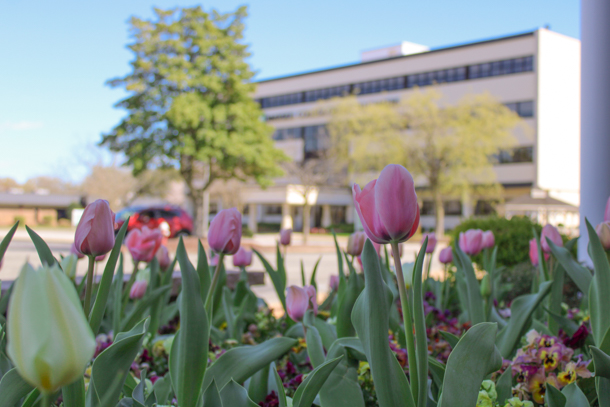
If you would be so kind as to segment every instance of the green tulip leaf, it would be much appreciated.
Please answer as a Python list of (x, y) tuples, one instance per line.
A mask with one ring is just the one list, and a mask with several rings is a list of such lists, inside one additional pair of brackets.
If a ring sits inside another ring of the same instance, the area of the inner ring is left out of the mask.
[(322, 258), (322, 256), (320, 256), (316, 262), (313, 269), (309, 284), (313, 286), (317, 289), (316, 277), (318, 268)]
[(572, 256), (567, 248), (555, 245), (551, 240), (547, 238), (547, 242), (553, 255), (563, 267), (567, 273), (583, 294), (588, 293), (593, 278), (591, 272), (586, 268), (579, 264)]
[(413, 314), (415, 333), (418, 377), (422, 379), (418, 380), (417, 406), (424, 406), (427, 400), (428, 388), (427, 378), (428, 374), (428, 350), (426, 328), (425, 317), (423, 303), (423, 294), (422, 279), (424, 258), (428, 241), (428, 236), (421, 247), (414, 266), (413, 283)]
[(112, 285), (113, 297), (113, 321), (112, 319), (113, 327), (113, 332), (120, 332), (120, 329), (122, 317), (122, 295), (124, 283), (123, 263), (124, 259), (122, 253), (120, 253), (119, 258), (119, 264), (115, 275), (113, 281)]
[(129, 218), (123, 224), (118, 233), (115, 239), (115, 243), (104, 269), (93, 307), (89, 316), (89, 320), (90, 326), (94, 334), (97, 334), (105, 312), (113, 278), (119, 256), (121, 253), (121, 248), (127, 229)]
[(178, 246), (177, 255), (180, 263), (182, 279), (182, 288), (180, 302), (180, 328), (176, 334), (171, 348), (169, 362), (169, 372), (178, 403), (182, 407), (196, 407), (199, 401), (202, 389), (208, 386), (202, 386), (207, 365), (210, 331), (208, 317), (201, 294), (198, 276), (192, 266), (185, 266), (185, 261), (186, 252), (181, 238)]
[(364, 407), (365, 405), (361, 387), (358, 382), (358, 372), (359, 362), (352, 357), (354, 353), (364, 357), (362, 346), (358, 338), (338, 338), (330, 347), (326, 356), (326, 362), (342, 356), (343, 357), (330, 374), (319, 392), (322, 407)]
[(545, 395), (545, 400), (549, 407), (566, 407), (566, 396), (562, 392), (552, 385), (548, 384), (547, 383)]
[(431, 375), (434, 382), (438, 388), (441, 388), (444, 379), (445, 371), (445, 365), (444, 365), (433, 357), (428, 355), (428, 362)]
[(0, 381), (0, 406), (13, 406), (17, 404), (17, 402), (30, 393), (34, 388), (34, 387), (25, 381), (19, 374), (15, 368), (13, 368), (4, 375)]
[(276, 245), (276, 257), (277, 271), (279, 276), (280, 276), (282, 284), (284, 288), (284, 292), (287, 284), (287, 279), (285, 267), (285, 262), (281, 254), (280, 246), (279, 241)]
[(438, 403), (439, 407), (470, 407), (475, 406), (481, 384), (487, 375), (499, 369), (502, 363), (502, 357), (494, 344), (497, 331), (497, 323), (480, 323), (469, 329), (462, 337), (449, 356), (445, 373), (441, 399)]
[[(311, 363), (314, 368), (319, 366), (324, 363), (325, 359), (324, 347), (322, 341), (320, 334), (314, 325), (305, 324), (306, 332), (306, 336), (307, 350), (309, 358)], [(306, 320), (309, 319), (309, 323), (314, 318), (313, 313), (310, 309), (306, 316)]]
[(211, 279), (212, 279), (207, 258), (206, 252), (200, 240), (198, 243), (198, 251), (197, 266), (196, 271), (199, 277), (201, 291), (201, 295), (204, 300), (208, 292), (211, 285)]
[(263, 255), (255, 249), (252, 249), (254, 253), (258, 256), (271, 280), (281, 303), (286, 314), (287, 311), (286, 307), (285, 290), (286, 290), (285, 281), (282, 276), (280, 272), (273, 269), (273, 268)]
[(222, 406), (249, 407), (258, 407), (258, 405), (249, 398), (246, 389), (238, 384), (233, 380), (231, 380), (226, 384), (220, 392), (220, 397), (222, 401)]
[(84, 378), (85, 377), (81, 377), (73, 383), (67, 386), (64, 386), (62, 389), (63, 407), (85, 407), (86, 397)]
[(341, 280), (338, 291), (338, 302), (336, 320), (337, 337), (351, 337), (355, 336), (355, 329), (351, 321), (351, 317), (354, 305), (363, 288), (359, 284), (357, 275), (351, 272), (349, 278)]
[(169, 404), (169, 400), (171, 391), (172, 390), (171, 385), (171, 379), (168, 374), (166, 376), (158, 378), (155, 382), (153, 386), (153, 391), (158, 404), (161, 405)]
[(255, 346), (244, 346), (231, 349), (218, 358), (210, 367), (206, 372), (202, 387), (207, 388), (214, 379), (218, 387), (223, 387), (232, 379), (238, 382), (243, 382), (268, 364), (282, 356), (298, 343), (298, 341), (290, 338), (282, 337), (273, 338)]
[(171, 288), (171, 286), (164, 286), (156, 289), (152, 292), (137, 302), (130, 312), (130, 313), (126, 315), (121, 324), (120, 332), (126, 331), (132, 328), (139, 321), (143, 318), (145, 313), (158, 299), (166, 294)]
[(11, 241), (19, 225), (19, 222), (16, 222), (7, 233), (0, 243), (0, 261), (2, 260)]
[(269, 393), (270, 365), (267, 365), (254, 374), (250, 379), (248, 386), (248, 395), (250, 399), (256, 403), (262, 402)]
[(275, 366), (273, 366), (273, 372), (277, 389), (279, 405), (278, 407), (287, 407), (287, 401), (285, 392), (282, 380), (277, 372), (277, 370)]
[(310, 372), (299, 386), (296, 391), (293, 398), (293, 407), (311, 407), (318, 393), (334, 369), (344, 356), (340, 356), (340, 357), (327, 361)]
[(593, 262), (595, 270), (593, 277), (593, 281), (589, 289), (589, 304), (591, 329), (597, 346), (601, 346), (602, 341), (610, 326), (610, 295), (607, 294), (610, 292), (610, 265), (605, 251), (595, 230), (586, 218), (585, 219), (589, 237), (589, 254)]
[(343, 263), (342, 252), (339, 246), (336, 234), (333, 229), (332, 232), (337, 256), (338, 264), (338, 269), (340, 280), (344, 279), (345, 277), (343, 266)]
[(508, 399), (512, 397), (512, 370), (509, 366), (502, 374), (497, 381), (496, 386), (497, 396), (497, 400), (502, 404)]
[(453, 251), (455, 263), (459, 273), (463, 275), (466, 286), (467, 298), (466, 296), (468, 314), (473, 325), (486, 321), (485, 314), (485, 305), (481, 294), (480, 285), (475, 274), (471, 259), (462, 251), (459, 245), (455, 245)]
[(511, 317), (507, 325), (499, 332), (496, 343), (501, 353), (504, 358), (509, 358), (514, 350), (517, 346), (521, 338), (526, 332), (529, 327), (532, 314), (550, 291), (552, 286), (552, 281), (547, 281), (540, 284), (538, 293), (523, 295), (518, 297), (512, 302), (511, 309)]
[(455, 347), (459, 341), (459, 337), (449, 332), (441, 330), (439, 330), (440, 335), (449, 343), (452, 348), (456, 348)]
[(57, 263), (59, 264), (53, 255), (50, 249), (44, 240), (35, 232), (26, 225), (26, 229), (34, 245), (39, 256), (40, 260), (43, 265), (45, 264), (50, 267)]
[(231, 299), (232, 295), (231, 291), (226, 285), (223, 289), (223, 294), (222, 301), (223, 309), (227, 326), (227, 331), (230, 339), (237, 339), (237, 334), (235, 325), (236, 321), (236, 317), (233, 311), (233, 307)]
[(219, 392), (214, 379), (206, 389), (203, 394), (203, 407), (223, 407), (223, 403)]
[(598, 377), (603, 377), (610, 380), (610, 356), (598, 348), (593, 346), (590, 347), (592, 357), (594, 362), (595, 370), (595, 375)]
[(139, 322), (135, 327), (128, 332), (122, 332), (117, 334), (112, 345), (99, 354), (92, 366), (91, 378), (87, 392), (87, 407), (114, 407), (117, 402), (126, 377), (129, 373), (130, 367), (141, 348), (142, 340), (147, 331), (148, 325), (148, 319)]
[[(553, 312), (557, 314), (561, 313), (562, 307), (565, 272), (563, 267), (559, 262), (555, 267), (552, 274), (553, 281), (549, 298), (549, 309)], [(552, 315), (548, 315), (547, 323), (548, 329), (554, 337), (559, 334), (559, 325)], [(551, 240), (547, 238), (547, 242)]]
[(147, 373), (146, 369), (142, 369), (140, 376), (140, 380), (134, 389), (131, 396), (133, 400), (136, 407), (145, 407), (145, 389)]
[(355, 303), (352, 314), (352, 321), (362, 345), (370, 367), (380, 407), (415, 407), (415, 403), (406, 377), (396, 357), (389, 346), (388, 339), (390, 308), (394, 306), (392, 293), (383, 280), (377, 254), (371, 242), (367, 239), (361, 256), (365, 278), (365, 287)]

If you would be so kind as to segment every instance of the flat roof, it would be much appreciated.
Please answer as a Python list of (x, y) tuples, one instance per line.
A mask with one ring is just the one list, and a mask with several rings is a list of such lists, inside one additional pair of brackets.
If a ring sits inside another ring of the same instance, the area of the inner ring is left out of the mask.
[(24, 207), (33, 208), (37, 207), (52, 208), (66, 208), (73, 204), (80, 204), (82, 197), (78, 195), (45, 194), (38, 194), (26, 193), (20, 194), (4, 193), (0, 193), (0, 207)]
[(347, 68), (383, 62), (387, 61), (418, 56), (439, 52), (479, 45), (531, 36), (537, 31), (535, 30), (522, 33), (499, 37), (478, 41), (434, 48), (430, 49), (429, 51), (406, 55), (397, 56), (389, 58), (364, 62), (352, 63), (328, 68), (324, 68), (310, 71), (276, 77), (255, 81), (255, 83), (265, 83), (285, 79), (332, 71)]

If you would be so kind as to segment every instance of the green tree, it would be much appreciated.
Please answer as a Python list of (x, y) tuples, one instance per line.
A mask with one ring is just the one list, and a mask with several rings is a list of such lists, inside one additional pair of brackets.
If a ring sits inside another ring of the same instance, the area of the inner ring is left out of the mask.
[(245, 59), (250, 55), (242, 40), (247, 7), (241, 7), (232, 13), (205, 12), (200, 7), (166, 10), (154, 9), (155, 20), (144, 20), (134, 17), (129, 21), (133, 42), (129, 47), (135, 57), (131, 64), (132, 70), (127, 76), (110, 80), (109, 86), (122, 87), (130, 94), (116, 106), (126, 109), (129, 114), (108, 134), (104, 135), (100, 144), (125, 154), (136, 175), (150, 167), (176, 167), (187, 186), (195, 213), (196, 233), (203, 233), (203, 207), (204, 193), (215, 180), (254, 180), (262, 186), (269, 185), (273, 177), (283, 174), (278, 164), (288, 159), (281, 151), (275, 148), (271, 138), (272, 128), (261, 120), (262, 112), (251, 96), (256, 88), (251, 81), (253, 73)]
[(370, 171), (378, 171), (389, 163), (401, 163), (412, 173), (418, 186), (426, 188), (424, 194), (430, 195), (434, 202), (437, 235), (443, 236), (444, 230), (444, 214), (443, 199), (452, 196), (468, 196), (474, 194), (492, 196), (497, 196), (500, 189), (493, 170), (494, 158), (501, 150), (511, 148), (516, 142), (512, 132), (520, 122), (518, 116), (488, 94), (467, 95), (455, 104), (448, 104), (437, 89), (433, 88), (425, 91), (416, 91), (398, 103), (386, 102), (374, 104), (362, 105), (353, 96), (337, 102), (328, 127), (335, 156), (348, 157), (346, 165), (358, 181), (358, 174), (365, 174), (370, 179)]

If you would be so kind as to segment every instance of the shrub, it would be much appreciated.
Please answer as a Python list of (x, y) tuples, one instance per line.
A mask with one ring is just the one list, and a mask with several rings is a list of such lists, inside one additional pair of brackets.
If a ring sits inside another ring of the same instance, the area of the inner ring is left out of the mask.
[(13, 220), (13, 224), (17, 222), (19, 222), (19, 227), (25, 227), (25, 217), (23, 216), (14, 216)]
[[(497, 264), (509, 267), (522, 263), (529, 262), (529, 240), (533, 239), (532, 230), (534, 227), (539, 235), (541, 232), (542, 226), (533, 222), (532, 220), (526, 217), (515, 217), (508, 219), (494, 216), (485, 218), (474, 218), (468, 219), (459, 224), (451, 233), (452, 245), (458, 240), (459, 233), (471, 229), (491, 230), (494, 233), (496, 246), (498, 247), (497, 260)], [(474, 261), (480, 264), (482, 260), (482, 255), (472, 257)]]
[(54, 216), (50, 215), (45, 215), (40, 223), (42, 225), (48, 226), (52, 225), (52, 224), (54, 220)]

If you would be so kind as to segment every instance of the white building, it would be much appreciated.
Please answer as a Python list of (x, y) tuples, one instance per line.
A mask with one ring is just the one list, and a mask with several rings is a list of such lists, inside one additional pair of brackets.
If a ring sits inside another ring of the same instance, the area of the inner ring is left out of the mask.
[[(515, 130), (518, 147), (501, 155), (499, 164), (494, 167), (498, 180), (504, 187), (506, 200), (530, 194), (532, 190), (545, 191), (549, 197), (575, 206), (579, 206), (580, 126), (580, 41), (545, 29), (540, 29), (533, 32), (432, 50), (416, 44), (405, 43), (392, 47), (362, 52), (363, 62), (349, 65), (260, 81), (255, 96), (263, 108), (267, 121), (277, 129), (273, 136), (277, 145), (296, 161), (305, 160), (318, 149), (327, 116), (311, 114), (318, 100), (355, 93), (363, 104), (390, 99), (397, 100), (412, 93), (414, 88), (436, 84), (448, 102), (457, 101), (467, 94), (489, 92), (521, 116), (532, 131)], [(301, 228), (303, 195), (294, 179), (278, 179), (275, 186), (263, 190), (255, 186), (242, 186), (238, 192), (242, 202), (248, 209), (249, 227), (256, 230), (256, 222), (281, 223), (286, 227)], [(337, 223), (353, 223), (354, 217), (350, 187), (323, 189), (309, 195), (312, 206), (312, 226), (326, 226)], [(468, 202), (459, 199), (446, 202), (446, 226), (451, 229), (462, 217), (486, 213), (490, 206), (485, 202)], [(424, 200), (420, 205), (422, 212), (421, 225), (426, 228), (434, 227), (433, 203)]]

